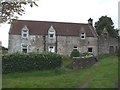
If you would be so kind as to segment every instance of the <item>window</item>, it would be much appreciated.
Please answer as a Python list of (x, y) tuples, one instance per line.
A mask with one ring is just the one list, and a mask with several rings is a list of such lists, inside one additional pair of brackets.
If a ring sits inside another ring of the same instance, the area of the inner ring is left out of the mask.
[(81, 39), (85, 39), (85, 33), (81, 33)]
[(27, 38), (28, 36), (28, 31), (26, 30), (22, 30), (22, 38)]
[(88, 52), (92, 53), (93, 51), (93, 49), (92, 48), (88, 48)]
[(23, 37), (27, 37), (27, 34), (25, 33), (24, 32)]
[(51, 38), (51, 39), (55, 37), (55, 33), (53, 32), (49, 32), (49, 38)]
[(55, 52), (55, 46), (48, 46), (48, 51), (51, 52)]
[(22, 52), (27, 53), (27, 45), (22, 45)]
[(74, 49), (78, 49), (77, 46), (74, 46), (73, 50)]
[(48, 38), (51, 39), (55, 38), (55, 33), (56, 33), (54, 28), (52, 27), (54, 26), (51, 26), (48, 31)]
[(53, 38), (54, 34), (50, 34), (50, 38)]
[(21, 31), (22, 38), (28, 38), (29, 32), (28, 28), (26, 27), (28, 26), (24, 26)]

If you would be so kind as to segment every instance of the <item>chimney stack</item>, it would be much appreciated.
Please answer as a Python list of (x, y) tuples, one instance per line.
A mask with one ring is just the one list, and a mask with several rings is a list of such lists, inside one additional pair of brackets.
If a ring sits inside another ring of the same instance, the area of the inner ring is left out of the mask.
[(93, 26), (93, 19), (89, 18), (88, 21), (88, 25)]

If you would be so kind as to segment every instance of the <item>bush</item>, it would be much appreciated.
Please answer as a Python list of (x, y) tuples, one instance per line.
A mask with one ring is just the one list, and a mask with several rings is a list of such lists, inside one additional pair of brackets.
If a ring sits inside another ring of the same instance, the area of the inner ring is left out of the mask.
[(79, 57), (80, 55), (79, 51), (77, 49), (73, 49), (73, 50), (70, 55), (71, 58), (75, 57)]
[(62, 64), (62, 60), (61, 56), (55, 53), (45, 52), (43, 53), (17, 53), (5, 55), (3, 56), (2, 65), (2, 70), (3, 68), (2, 72), (5, 73), (18, 72), (22, 72), (34, 70), (44, 70), (53, 69), (61, 66)]
[(82, 53), (81, 57), (82, 56), (85, 57), (93, 55), (93, 53), (86, 52)]

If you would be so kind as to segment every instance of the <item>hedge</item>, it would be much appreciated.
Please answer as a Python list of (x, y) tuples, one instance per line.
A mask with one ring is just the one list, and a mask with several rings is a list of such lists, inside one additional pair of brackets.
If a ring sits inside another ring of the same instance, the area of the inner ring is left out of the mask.
[(18, 72), (22, 72), (34, 70), (44, 70), (53, 69), (61, 66), (62, 64), (62, 57), (59, 55), (55, 53), (45, 52), (43, 53), (17, 53), (5, 55), (2, 57), (2, 71), (3, 75), (5, 73)]

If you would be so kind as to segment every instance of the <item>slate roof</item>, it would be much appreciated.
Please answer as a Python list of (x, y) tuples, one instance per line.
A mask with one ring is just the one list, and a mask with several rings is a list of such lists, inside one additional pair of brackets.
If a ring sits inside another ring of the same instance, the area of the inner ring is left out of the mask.
[(79, 36), (81, 31), (81, 28), (85, 28), (84, 29), (86, 33), (86, 36), (91, 37), (93, 37), (97, 35), (94, 29), (89, 26), (88, 24), (78, 23), (72, 23), (62, 22), (58, 22), (42, 21), (38, 21), (22, 20), (16, 20), (12, 25), (11, 23), (11, 27), (9, 33), (9, 34), (16, 35), (20, 35), (21, 33), (21, 29), (26, 25), (29, 30), (29, 34), (32, 35), (47, 35), (48, 33), (49, 28), (52, 26), (53, 26), (53, 27), (56, 31), (56, 35), (63, 36)]

